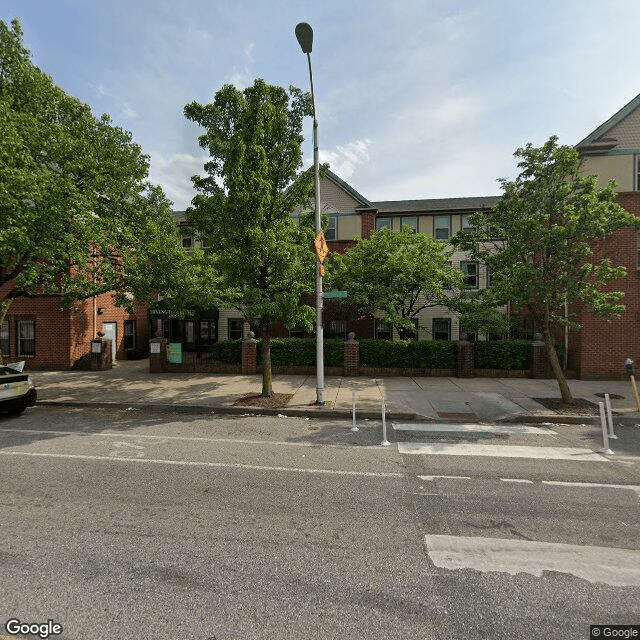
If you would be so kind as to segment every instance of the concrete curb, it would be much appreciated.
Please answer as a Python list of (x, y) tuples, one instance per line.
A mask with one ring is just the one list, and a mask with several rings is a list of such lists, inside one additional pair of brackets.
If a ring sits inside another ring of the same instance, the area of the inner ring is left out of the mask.
[[(160, 403), (120, 402), (99, 402), (52, 400), (43, 399), (37, 401), (37, 405), (67, 407), (86, 407), (121, 410), (125, 409), (160, 411), (179, 413), (193, 413), (209, 415), (257, 415), (271, 416), (284, 415), (288, 417), (331, 418), (343, 420), (352, 420), (352, 410), (320, 408), (268, 408), (244, 406), (205, 405), (193, 404), (185, 405)], [(582, 424), (594, 426), (600, 426), (600, 416), (581, 415), (539, 414), (520, 414), (492, 419), (439, 419), (410, 412), (392, 411), (386, 413), (386, 419), (397, 421), (416, 421), (432, 423), (442, 422), (453, 423), (493, 423), (512, 424), (519, 423)], [(375, 411), (357, 410), (356, 419), (381, 420), (381, 412)], [(613, 417), (616, 423), (632, 426), (639, 423), (639, 418), (618, 415)]]
[[(343, 420), (350, 420), (353, 416), (351, 410), (316, 408), (303, 409), (295, 408), (268, 408), (245, 406), (198, 405), (196, 404), (188, 405), (145, 403), (99, 402), (66, 401), (58, 400), (38, 400), (36, 405), (68, 407), (85, 407), (115, 409), (126, 409), (160, 411), (180, 413), (195, 413), (211, 415), (261, 415), (270, 416), (285, 415), (289, 417), (298, 417), (335, 418)], [(414, 413), (387, 411), (386, 418), (390, 420), (413, 420), (434, 421)], [(356, 414), (357, 419), (381, 420), (381, 412), (375, 412), (358, 410)]]

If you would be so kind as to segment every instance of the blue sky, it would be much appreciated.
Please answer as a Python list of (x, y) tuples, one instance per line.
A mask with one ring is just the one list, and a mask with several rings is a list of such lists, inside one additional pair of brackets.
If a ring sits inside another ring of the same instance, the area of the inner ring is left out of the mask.
[[(33, 52), (33, 60), (66, 91), (90, 105), (96, 116), (106, 112), (151, 156), (151, 180), (161, 185), (178, 210), (186, 208), (194, 194), (189, 177), (200, 172), (206, 159), (196, 140), (202, 129), (183, 118), (183, 106), (191, 101), (208, 102), (225, 82), (244, 88), (260, 77), (272, 84), (308, 89), (308, 67), (293, 33), (297, 22), (308, 21), (314, 29), (313, 71), (322, 161), (371, 201), (383, 200), (492, 195), (500, 193), (497, 178), (516, 176), (513, 151), (529, 142), (539, 145), (555, 133), (563, 144), (575, 144), (640, 92), (637, 70), (637, 26), (640, 22), (640, 4), (635, 0), (402, 0), (270, 0), (266, 1), (230, 0), (0, 0), (0, 20), (20, 19), (26, 46)], [(312, 162), (311, 121), (305, 124), (304, 162)]]

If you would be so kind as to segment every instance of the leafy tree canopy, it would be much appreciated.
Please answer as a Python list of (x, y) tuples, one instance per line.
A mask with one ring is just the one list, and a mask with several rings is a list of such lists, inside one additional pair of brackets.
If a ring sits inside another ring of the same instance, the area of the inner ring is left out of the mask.
[(387, 228), (374, 232), (369, 239), (361, 240), (344, 254), (334, 256), (331, 263), (330, 282), (335, 289), (346, 290), (355, 303), (373, 313), (380, 311), (384, 312), (383, 320), (392, 324), (402, 336), (412, 334), (415, 329), (414, 319), (426, 308), (441, 305), (449, 307), (453, 300), (452, 291), (464, 287), (464, 274), (451, 264), (451, 250), (445, 242), (405, 227), (400, 231), (393, 231)]
[(139, 298), (149, 298), (156, 288), (174, 289), (170, 276), (178, 271), (184, 258), (169, 202), (160, 188), (147, 182), (149, 162), (129, 133), (113, 125), (108, 115), (95, 118), (87, 105), (68, 95), (32, 63), (30, 52), (23, 47), (21, 26), (16, 19), (9, 26), (0, 20), (0, 307), (6, 313), (11, 300), (23, 296), (60, 295), (64, 304), (113, 290), (119, 303), (127, 304), (132, 294)]
[(187, 214), (198, 237), (207, 239), (208, 257), (221, 277), (220, 285), (225, 303), (236, 306), (249, 322), (260, 327), (263, 343), (264, 378), (263, 395), (272, 395), (269, 350), (270, 326), (278, 321), (313, 328), (314, 309), (300, 303), (300, 294), (313, 292), (315, 258), (309, 249), (314, 237), (313, 228), (297, 224), (290, 215), (299, 207), (307, 207), (313, 194), (313, 176), (311, 172), (299, 172), (302, 165), (302, 121), (311, 111), (309, 96), (292, 86), (288, 91), (259, 79), (243, 91), (227, 84), (217, 92), (213, 103), (205, 105), (194, 102), (185, 107), (185, 116), (207, 129), (199, 139), (200, 146), (208, 150), (211, 159), (204, 166), (207, 175), (191, 178), (198, 192)]
[(500, 201), (489, 213), (479, 212), (469, 217), (476, 230), (458, 233), (453, 240), (454, 246), (470, 252), (472, 259), (484, 262), (492, 271), (492, 287), (483, 294), (488, 306), (499, 306), (510, 301), (514, 310), (525, 308), (542, 332), (547, 346), (551, 363), (565, 401), (571, 401), (571, 395), (561, 370), (554, 347), (553, 328), (568, 322), (565, 316), (565, 302), (578, 304), (580, 310), (588, 310), (602, 317), (612, 319), (618, 317), (624, 308), (620, 301), (624, 293), (612, 290), (608, 284), (626, 274), (626, 268), (613, 265), (601, 242), (618, 229), (637, 224), (638, 220), (615, 202), (615, 183), (611, 182), (604, 188), (597, 188), (597, 176), (582, 175), (580, 153), (572, 147), (559, 145), (554, 135), (539, 149), (529, 144), (515, 153), (521, 172), (514, 181), (500, 180), (504, 194)]

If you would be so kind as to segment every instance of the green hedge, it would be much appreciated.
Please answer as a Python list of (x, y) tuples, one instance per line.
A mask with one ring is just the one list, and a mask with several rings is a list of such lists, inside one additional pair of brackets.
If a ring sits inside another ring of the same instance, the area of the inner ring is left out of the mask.
[(360, 365), (369, 367), (434, 368), (441, 368), (452, 369), (456, 367), (456, 343), (452, 341), (445, 341), (433, 340), (427, 341), (397, 340), (393, 341), (378, 339), (364, 339), (359, 341), (360, 347)]
[[(359, 341), (360, 349), (360, 365), (370, 367), (419, 368), (439, 368), (454, 369), (456, 365), (456, 342), (432, 340), (428, 341), (396, 340), (395, 341), (363, 339)], [(475, 342), (475, 367), (481, 369), (528, 369), (530, 365), (531, 342), (524, 340), (502, 340)], [(271, 343), (271, 360), (273, 365), (292, 366), (316, 366), (316, 342), (314, 338), (272, 338)], [(217, 360), (224, 363), (241, 363), (242, 339), (221, 341), (212, 346), (211, 350)], [(343, 367), (344, 363), (344, 342), (340, 339), (325, 339), (324, 344), (324, 358), (325, 366)], [(262, 364), (262, 341), (258, 340), (257, 351), (258, 363)]]
[(479, 369), (528, 369), (530, 365), (531, 341), (523, 340), (501, 340), (499, 341), (484, 341), (475, 343), (475, 367)]
[(242, 339), (233, 339), (215, 343), (210, 350), (213, 353), (216, 360), (223, 363), (236, 364), (240, 364), (242, 361)]
[[(293, 366), (316, 366), (316, 340), (312, 338), (272, 338), (270, 341), (272, 365)], [(344, 343), (342, 339), (325, 339), (324, 344), (324, 366), (342, 367), (344, 362)], [(257, 352), (258, 364), (262, 364), (262, 341), (258, 339)]]

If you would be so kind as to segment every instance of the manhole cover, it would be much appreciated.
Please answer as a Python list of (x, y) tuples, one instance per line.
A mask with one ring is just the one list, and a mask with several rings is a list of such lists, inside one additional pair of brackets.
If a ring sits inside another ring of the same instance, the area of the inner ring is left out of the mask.
[[(625, 397), (614, 393), (610, 393), (608, 394), (610, 398), (610, 399), (621, 400), (621, 399), (625, 399)], [(606, 394), (604, 393), (595, 393), (594, 395), (601, 398), (604, 398)]]

